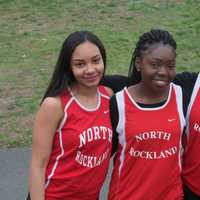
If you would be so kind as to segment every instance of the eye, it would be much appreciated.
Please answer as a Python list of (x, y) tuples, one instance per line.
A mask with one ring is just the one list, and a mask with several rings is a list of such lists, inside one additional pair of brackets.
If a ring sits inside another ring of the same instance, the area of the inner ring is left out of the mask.
[(159, 63), (155, 62), (151, 63), (151, 66), (155, 69), (159, 68), (160, 67)]
[(85, 63), (84, 63), (80, 62), (82, 63), (75, 63), (74, 66), (78, 68), (83, 68), (85, 65)]
[(101, 58), (99, 57), (92, 60), (94, 61), (91, 61), (95, 64), (99, 64), (101, 60)]
[(174, 69), (176, 67), (175, 64), (171, 64), (169, 65), (168, 66), (169, 69)]

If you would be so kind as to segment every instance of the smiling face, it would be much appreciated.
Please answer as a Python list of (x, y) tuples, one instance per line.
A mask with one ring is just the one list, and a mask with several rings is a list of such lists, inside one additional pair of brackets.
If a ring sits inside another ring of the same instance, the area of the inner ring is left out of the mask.
[(99, 48), (94, 44), (88, 41), (85, 42), (77, 46), (72, 55), (71, 64), (71, 69), (73, 74), (75, 78), (76, 79), (75, 84), (82, 87), (96, 87), (99, 83), (104, 73), (104, 63)]
[(136, 59), (136, 66), (137, 70), (141, 72), (141, 83), (146, 87), (152, 90), (153, 91), (163, 90), (167, 89), (171, 81), (175, 78), (176, 72), (176, 55), (172, 47), (168, 45), (165, 45), (161, 43), (156, 43), (158, 44), (152, 44), (154, 45), (148, 47), (148, 49), (144, 51), (140, 57)]

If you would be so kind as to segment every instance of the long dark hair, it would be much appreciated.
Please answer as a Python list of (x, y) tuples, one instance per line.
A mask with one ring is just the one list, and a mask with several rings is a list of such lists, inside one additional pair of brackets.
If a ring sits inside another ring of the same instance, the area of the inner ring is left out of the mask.
[(94, 44), (99, 48), (104, 64), (104, 70), (105, 72), (106, 64), (106, 52), (104, 47), (101, 41), (97, 36), (92, 33), (88, 31), (78, 31), (71, 33), (65, 40), (60, 51), (58, 59), (51, 79), (43, 98), (42, 101), (47, 97), (51, 97), (59, 95), (59, 94), (75, 81), (75, 78), (72, 72), (70, 64), (71, 62), (72, 55), (76, 47), (82, 43), (86, 41), (88, 41)]
[(159, 29), (152, 29), (148, 32), (147, 32), (140, 36), (139, 40), (136, 45), (136, 47), (133, 52), (131, 62), (129, 67), (129, 71), (128, 75), (130, 83), (130, 84), (134, 84), (140, 82), (141, 80), (141, 72), (139, 71), (137, 71), (135, 63), (137, 58), (141, 57), (142, 53), (146, 50), (152, 45), (156, 44), (157, 43), (161, 43), (165, 45), (170, 45), (174, 50), (175, 51), (177, 47), (176, 41), (175, 41), (173, 37), (168, 31)]

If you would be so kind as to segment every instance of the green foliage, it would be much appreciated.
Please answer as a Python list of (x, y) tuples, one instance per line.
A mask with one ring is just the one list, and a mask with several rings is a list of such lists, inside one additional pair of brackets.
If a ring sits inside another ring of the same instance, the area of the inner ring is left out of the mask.
[(174, 36), (178, 44), (178, 50), (177, 65), (178, 71), (186, 70), (189, 71), (199, 71), (200, 55), (200, 19), (200, 0), (181, 0), (177, 1), (165, 0), (124, 0), (120, 1), (116, 0), (53, 0), (28, 0), (0, 0), (0, 11), (1, 15), (0, 22), (0, 91), (1, 95), (0, 100), (1, 105), (0, 110), (0, 146), (12, 147), (17, 146), (26, 146), (30, 145), (31, 139), (31, 130), (34, 114), (38, 106), (46, 88), (57, 58), (62, 43), (69, 33), (78, 30), (86, 29), (92, 31), (101, 38), (107, 50), (108, 58), (107, 73), (112, 74), (114, 73), (127, 74), (132, 52), (140, 34), (152, 28), (160, 28), (169, 30)]

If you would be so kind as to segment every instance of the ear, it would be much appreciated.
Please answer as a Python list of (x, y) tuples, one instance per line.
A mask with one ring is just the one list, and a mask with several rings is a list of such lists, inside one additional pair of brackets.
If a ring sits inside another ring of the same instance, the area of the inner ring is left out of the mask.
[(140, 58), (138, 57), (136, 57), (135, 62), (135, 64), (137, 71), (140, 71)]

